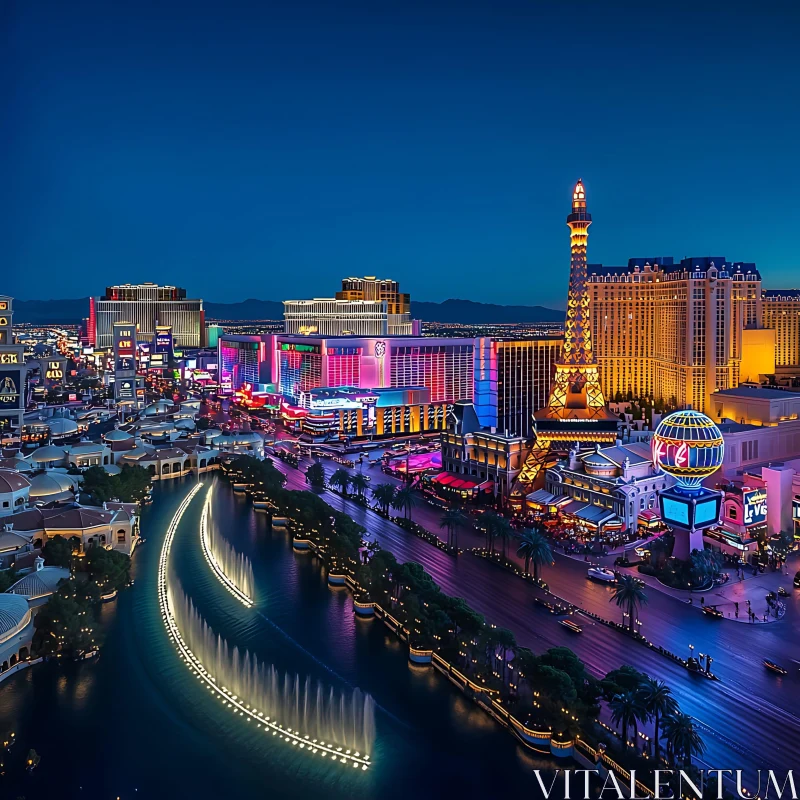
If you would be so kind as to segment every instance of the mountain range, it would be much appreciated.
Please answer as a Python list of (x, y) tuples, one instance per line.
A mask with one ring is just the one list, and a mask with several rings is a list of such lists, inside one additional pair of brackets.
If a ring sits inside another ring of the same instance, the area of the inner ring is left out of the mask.
[[(540, 306), (512, 305), (508, 306), (455, 299), (450, 299), (440, 303), (420, 301), (411, 301), (412, 318), (433, 322), (475, 324), (510, 323), (563, 322), (565, 312)], [(76, 324), (88, 315), (88, 297), (79, 299), (14, 301), (14, 322), (65, 324)], [(281, 302), (265, 300), (249, 299), (236, 303), (205, 302), (206, 320), (216, 319), (236, 321), (253, 320), (279, 320), (283, 318), (283, 306)]]

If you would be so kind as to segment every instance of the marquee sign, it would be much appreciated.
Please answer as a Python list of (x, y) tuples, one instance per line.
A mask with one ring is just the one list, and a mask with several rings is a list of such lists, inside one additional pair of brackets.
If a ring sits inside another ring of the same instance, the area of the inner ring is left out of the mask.
[(744, 524), (747, 526), (759, 524), (765, 522), (767, 517), (767, 494), (766, 487), (743, 492)]
[(49, 361), (45, 374), (45, 378), (49, 380), (63, 380), (63, 375), (62, 362), (56, 361)]

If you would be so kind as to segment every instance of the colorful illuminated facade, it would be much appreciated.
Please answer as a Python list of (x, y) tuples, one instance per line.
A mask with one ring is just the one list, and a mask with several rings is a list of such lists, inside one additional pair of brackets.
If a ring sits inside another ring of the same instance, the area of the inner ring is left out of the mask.
[[(108, 349), (113, 346), (113, 327), (116, 322), (132, 322), (136, 327), (139, 341), (151, 342), (155, 338), (157, 325), (172, 327), (175, 347), (198, 348), (205, 345), (205, 321), (202, 299), (187, 299), (185, 289), (172, 286), (161, 286), (150, 282), (137, 285), (128, 284), (106, 287), (106, 293), (102, 297), (90, 300), (90, 313), (88, 327), (89, 342), (97, 348)], [(96, 333), (92, 341), (92, 330)]]
[(271, 375), (269, 370), (271, 349), (274, 344), (274, 336), (264, 335), (225, 335), (218, 338), (218, 377), (221, 394), (232, 394), (246, 384), (253, 385), (270, 382)]
[(562, 353), (563, 339), (559, 335), (523, 340), (488, 338), (475, 339), (475, 379), (474, 402), (479, 421), (483, 427), (502, 431), (512, 435), (530, 438), (533, 434), (533, 414), (547, 404), (557, 362)]
[(445, 428), (449, 403), (432, 403), (427, 387), (411, 387), (369, 389), (353, 387), (321, 388), (311, 390), (301, 396), (301, 405), (307, 413), (302, 417), (302, 432), (313, 438), (325, 438), (333, 435), (357, 438), (376, 438), (441, 431)]
[(517, 504), (521, 505), (521, 498), (531, 489), (545, 467), (555, 461), (559, 452), (568, 450), (574, 442), (597, 443), (613, 443), (617, 435), (618, 419), (607, 410), (593, 350), (589, 295), (587, 288), (587, 252), (588, 230), (592, 220), (587, 208), (584, 185), (579, 180), (573, 191), (572, 211), (566, 219), (570, 231), (571, 253), (570, 273), (564, 341), (562, 354), (555, 367), (555, 373), (547, 406), (535, 413), (536, 442), (528, 455), (514, 492)]
[(346, 386), (378, 388), (422, 386), (430, 390), (432, 403), (451, 403), (461, 399), (472, 400), (474, 388), (474, 340), (468, 339), (395, 337), (372, 338), (350, 337), (311, 337), (279, 335), (276, 339), (277, 382), (282, 394), (298, 404), (301, 394), (316, 388)]

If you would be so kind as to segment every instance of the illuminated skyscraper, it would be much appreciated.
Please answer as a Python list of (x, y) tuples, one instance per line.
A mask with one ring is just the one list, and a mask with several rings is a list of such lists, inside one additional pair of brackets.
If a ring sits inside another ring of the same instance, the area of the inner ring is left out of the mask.
[(708, 413), (712, 392), (737, 386), (743, 380), (758, 379), (758, 373), (775, 371), (768, 365), (754, 365), (750, 353), (757, 354), (772, 346), (762, 327), (761, 277), (753, 263), (729, 262), (723, 256), (686, 258), (675, 264), (670, 257), (631, 259), (626, 267), (588, 266), (588, 277), (591, 324), (602, 389), (610, 401), (620, 396), (652, 397)]
[(800, 375), (800, 290), (768, 290), (763, 292), (763, 320), (765, 328), (775, 329), (775, 366), (777, 372), (792, 375)]
[(569, 287), (563, 351), (557, 363), (548, 405), (534, 414), (537, 439), (527, 458), (514, 492), (518, 498), (531, 488), (542, 470), (561, 451), (566, 451), (574, 442), (611, 443), (616, 440), (618, 419), (606, 409), (593, 348), (590, 318), (590, 301), (587, 289), (587, 250), (588, 228), (592, 221), (587, 209), (584, 186), (579, 180), (573, 191), (572, 212), (566, 219), (570, 229), (571, 255)]
[[(154, 341), (157, 325), (169, 326), (173, 329), (174, 342), (177, 347), (192, 348), (202, 347), (205, 343), (205, 322), (202, 299), (187, 299), (185, 289), (172, 286), (161, 286), (151, 282), (137, 285), (126, 284), (108, 287), (104, 296), (90, 303), (90, 314), (88, 330), (90, 341), (95, 346), (103, 349), (113, 347), (113, 327), (115, 322), (129, 322), (135, 324), (138, 341)], [(92, 342), (92, 329), (96, 336)]]

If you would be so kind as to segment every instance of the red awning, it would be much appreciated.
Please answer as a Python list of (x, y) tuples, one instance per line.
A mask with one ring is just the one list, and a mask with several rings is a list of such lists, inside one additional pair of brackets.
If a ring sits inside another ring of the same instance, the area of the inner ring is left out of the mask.
[(650, 522), (661, 519), (660, 515), (656, 511), (650, 510), (644, 510), (639, 513), (638, 518), (646, 522)]
[(446, 472), (441, 472), (431, 480), (435, 483), (449, 488), (461, 490), (472, 490), (482, 485), (477, 482), (464, 477)]

